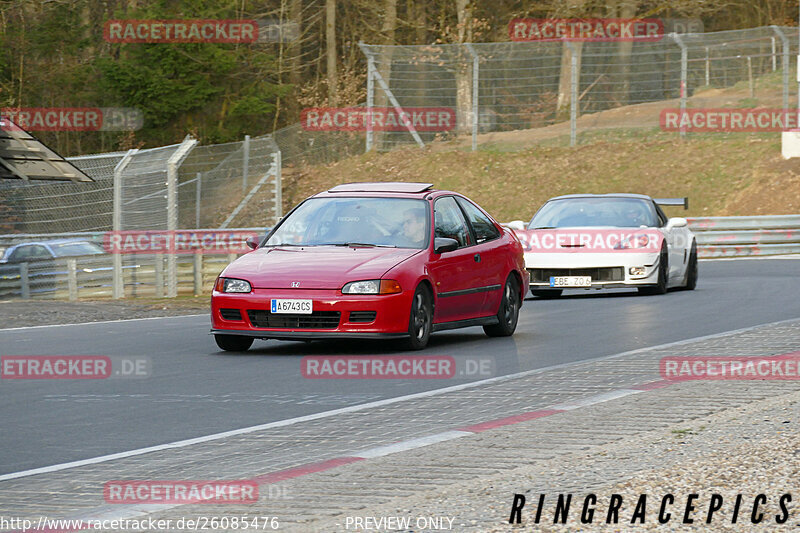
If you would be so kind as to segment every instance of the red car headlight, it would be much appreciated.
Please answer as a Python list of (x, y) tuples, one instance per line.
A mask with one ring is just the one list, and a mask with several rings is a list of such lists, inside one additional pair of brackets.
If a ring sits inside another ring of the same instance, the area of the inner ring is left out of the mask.
[(227, 278), (219, 277), (215, 285), (215, 290), (219, 292), (230, 293), (248, 293), (252, 291), (252, 287), (248, 281), (234, 278)]
[(399, 282), (392, 280), (363, 280), (346, 283), (342, 289), (342, 294), (393, 294), (402, 292)]

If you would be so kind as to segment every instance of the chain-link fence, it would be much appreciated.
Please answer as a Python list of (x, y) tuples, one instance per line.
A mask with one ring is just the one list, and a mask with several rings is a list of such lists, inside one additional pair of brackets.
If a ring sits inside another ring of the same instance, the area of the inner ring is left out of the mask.
[(179, 186), (180, 226), (186, 228), (217, 227), (230, 227), (240, 210), (244, 199), (259, 193), (262, 199), (259, 205), (265, 217), (259, 223), (272, 224), (281, 217), (280, 170), (280, 150), (271, 135), (252, 138), (248, 136), (242, 141), (238, 142), (195, 147), (181, 165), (179, 171)]
[[(0, 234), (36, 234), (117, 230), (156, 230), (230, 226), (233, 220), (228, 220), (241, 206), (244, 199), (257, 193), (267, 199), (261, 202), (261, 218), (255, 223), (271, 225), (281, 216), (280, 179), (280, 153), (277, 145), (270, 135), (233, 143), (199, 146), (191, 138), (179, 144), (157, 148), (72, 157), (67, 159), (96, 180), (88, 183), (23, 181), (13, 180), (0, 182)], [(177, 222), (170, 224), (170, 197), (176, 205)], [(174, 165), (174, 180), (170, 173), (170, 165)], [(176, 192), (169, 192), (172, 185)]]
[[(454, 108), (458, 123), (449, 132), (377, 131), (367, 137), (366, 146), (384, 150), (403, 143), (426, 143), (438, 138), (471, 137), (473, 148), (480, 143), (503, 140), (502, 132), (531, 130), (525, 141), (559, 138), (575, 143), (577, 135), (592, 130), (614, 128), (659, 128), (660, 111), (667, 108), (704, 107), (710, 108), (763, 106), (786, 109), (795, 90), (792, 58), (797, 54), (798, 28), (771, 26), (736, 31), (666, 35), (658, 41), (588, 42), (550, 41), (401, 46), (361, 45), (368, 62), (368, 105), (407, 108)], [(723, 94), (713, 89), (732, 89)]]

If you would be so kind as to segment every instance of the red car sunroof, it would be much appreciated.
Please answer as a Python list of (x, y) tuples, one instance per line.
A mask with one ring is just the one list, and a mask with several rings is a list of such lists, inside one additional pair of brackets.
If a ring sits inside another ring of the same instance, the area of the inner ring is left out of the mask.
[(432, 188), (434, 184), (428, 183), (392, 182), (374, 182), (370, 183), (351, 183), (338, 185), (328, 190), (328, 192), (336, 193), (339, 192), (389, 192), (412, 193), (420, 193)]

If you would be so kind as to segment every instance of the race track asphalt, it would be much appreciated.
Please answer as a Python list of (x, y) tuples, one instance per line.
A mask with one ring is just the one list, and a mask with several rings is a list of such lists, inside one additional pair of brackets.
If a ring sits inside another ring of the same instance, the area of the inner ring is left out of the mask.
[[(603, 356), (800, 316), (800, 260), (702, 261), (696, 291), (672, 291), (662, 296), (640, 296), (630, 291), (569, 291), (559, 300), (526, 299), (516, 334), (511, 338), (487, 338), (479, 327), (433, 334), (429, 347), (422, 352), (402, 352), (390, 341), (317, 341), (313, 343), (258, 340), (245, 355), (220, 352), (209, 334), (208, 315), (8, 330), (0, 330), (0, 355), (96, 355), (150, 358), (150, 376), (136, 379), (72, 380), (0, 380), (0, 475), (190, 438), (448, 386), (464, 382)], [(453, 355), (460, 368), (474, 368), (464, 361), (489, 361), (491, 371), (447, 379), (404, 380), (392, 379), (306, 379), (300, 374), (303, 355), (395, 355)]]

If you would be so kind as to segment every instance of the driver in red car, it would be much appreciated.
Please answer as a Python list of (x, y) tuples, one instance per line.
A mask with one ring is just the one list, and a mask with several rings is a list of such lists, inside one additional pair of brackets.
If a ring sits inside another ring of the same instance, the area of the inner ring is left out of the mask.
[(406, 210), (403, 214), (401, 241), (399, 244), (402, 247), (420, 247), (424, 244), (426, 236), (425, 233), (425, 210), (412, 208)]

